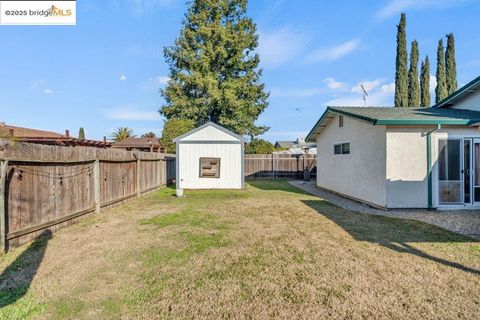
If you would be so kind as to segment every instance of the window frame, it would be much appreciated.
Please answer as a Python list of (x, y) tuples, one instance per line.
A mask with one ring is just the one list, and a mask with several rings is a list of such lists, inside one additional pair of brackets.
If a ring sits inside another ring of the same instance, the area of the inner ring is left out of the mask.
[[(336, 156), (347, 156), (351, 154), (351, 142), (349, 141), (345, 141), (343, 142), (333, 143), (333, 155)], [(336, 150), (335, 150), (337, 146), (340, 146), (340, 153), (336, 153)], [(344, 145), (348, 145), (348, 152), (345, 152), (344, 149)]]
[(343, 115), (339, 115), (338, 120), (338, 126), (339, 128), (343, 128), (344, 126), (344, 117)]
[[(199, 178), (204, 179), (219, 179), (221, 174), (220, 170), (221, 168), (221, 158), (219, 157), (200, 157), (199, 160)], [(218, 162), (217, 166), (218, 166), (217, 174), (212, 176), (208, 176), (202, 175), (203, 170), (205, 170), (202, 167), (202, 160), (205, 161), (216, 161)]]

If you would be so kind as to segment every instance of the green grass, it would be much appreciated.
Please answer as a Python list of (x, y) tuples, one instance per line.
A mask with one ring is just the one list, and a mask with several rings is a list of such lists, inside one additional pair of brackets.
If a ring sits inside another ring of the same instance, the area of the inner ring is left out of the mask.
[[(431, 318), (432, 314), (439, 318), (475, 318), (480, 304), (480, 245), (471, 239), (422, 222), (361, 214), (348, 211), (300, 191), (283, 180), (255, 180), (249, 182), (245, 190), (186, 190), (184, 199), (175, 197), (175, 188), (165, 188), (96, 216), (92, 215), (86, 223), (61, 230), (52, 240), (36, 243), (30, 248), (19, 248), (0, 258), (1, 277), (15, 284), (12, 290), (0, 290), (0, 299), (6, 306), (0, 310), (0, 319), (40, 318), (45, 319), (108, 319), (239, 318)], [(40, 269), (29, 286), (14, 280), (16, 275), (30, 267), (43, 249), (45, 256), (36, 267)]]

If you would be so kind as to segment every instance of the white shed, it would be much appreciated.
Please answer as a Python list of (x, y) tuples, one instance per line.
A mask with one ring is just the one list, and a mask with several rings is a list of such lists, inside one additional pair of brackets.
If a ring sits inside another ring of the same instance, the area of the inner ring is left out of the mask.
[(174, 139), (173, 142), (176, 143), (176, 153), (177, 157), (176, 166), (176, 177), (177, 189), (244, 189), (244, 138), (212, 122), (209, 122)]

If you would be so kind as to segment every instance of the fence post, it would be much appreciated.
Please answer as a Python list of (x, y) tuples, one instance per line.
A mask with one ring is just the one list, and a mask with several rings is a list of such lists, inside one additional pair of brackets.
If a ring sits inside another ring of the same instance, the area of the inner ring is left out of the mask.
[(276, 178), (275, 177), (274, 162), (274, 155), (272, 152), (272, 179)]
[(101, 186), (100, 165), (100, 161), (97, 155), (97, 157), (94, 162), (94, 193), (95, 209), (95, 213), (100, 213), (101, 207)]
[(139, 155), (137, 155), (136, 168), (136, 189), (137, 197), (140, 197), (141, 195), (141, 161)]
[(158, 184), (160, 188), (163, 185), (162, 180), (164, 178), (161, 178), (165, 175), (166, 169), (166, 164), (164, 160), (165, 158), (166, 157), (162, 156), (162, 159), (158, 161), (157, 162), (159, 174), (158, 172)]
[(5, 207), (5, 191), (6, 177), (8, 169), (8, 159), (0, 162), (0, 237), (1, 235), (0, 245), (1, 249), (4, 253), (6, 250), (6, 229), (5, 220), (6, 222), (5, 216), (6, 212)]

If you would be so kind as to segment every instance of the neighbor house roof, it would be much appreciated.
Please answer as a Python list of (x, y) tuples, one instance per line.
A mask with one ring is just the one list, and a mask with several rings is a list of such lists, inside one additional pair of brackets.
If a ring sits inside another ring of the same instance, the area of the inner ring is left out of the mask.
[[(67, 134), (62, 134), (54, 132), (36, 129), (8, 125), (4, 123), (0, 123), (0, 132), (2, 135), (14, 137), (20, 141), (41, 144), (69, 146), (89, 146), (105, 148), (110, 146), (109, 142), (75, 138), (71, 137)], [(68, 133), (67, 129), (66, 133)]]
[(275, 146), (281, 148), (289, 148), (297, 145), (298, 144), (294, 141), (276, 141)]
[(275, 147), (280, 148), (288, 148), (286, 149), (293, 148), (300, 148), (307, 147), (309, 148), (317, 146), (313, 143), (308, 143), (302, 140), (302, 141), (299, 142), (298, 140), (296, 141), (276, 141), (275, 146)]
[(435, 125), (439, 124), (450, 125), (474, 125), (480, 122), (480, 111), (458, 109), (438, 108), (406, 108), (384, 107), (333, 107), (329, 106), (324, 113), (307, 136), (306, 141), (312, 142), (316, 139), (322, 128), (326, 126), (326, 121), (334, 116), (331, 114), (339, 114), (367, 122), (373, 125)]
[(480, 76), (479, 76), (468, 83), (445, 98), (433, 106), (435, 108), (447, 108), (466, 96), (474, 92), (480, 88)]
[(137, 149), (145, 148), (149, 148), (151, 147), (156, 148), (160, 147), (159, 139), (157, 138), (150, 138), (146, 137), (144, 138), (130, 137), (125, 139), (118, 142), (113, 143), (112, 148), (139, 148)]
[(58, 133), (49, 131), (34, 129), (8, 125), (4, 123), (0, 123), (0, 132), (5, 135), (10, 135), (17, 138), (49, 138), (53, 139), (58, 138), (63, 138), (67, 136)]

